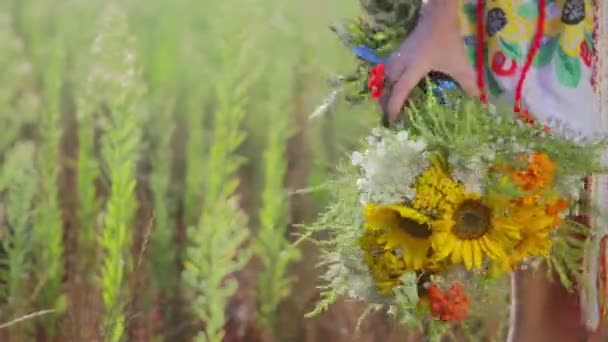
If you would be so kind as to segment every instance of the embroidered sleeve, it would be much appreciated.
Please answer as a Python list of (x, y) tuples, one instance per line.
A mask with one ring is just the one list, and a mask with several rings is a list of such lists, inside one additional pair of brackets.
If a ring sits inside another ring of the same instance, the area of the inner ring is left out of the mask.
[[(594, 21), (594, 0), (497, 0), (493, 1), (461, 0), (460, 20), (461, 28), (470, 62), (477, 68), (479, 85), (492, 101), (515, 103), (515, 111), (529, 112), (543, 121), (554, 118), (564, 121), (572, 128), (588, 135), (594, 128), (595, 113), (589, 104), (594, 103), (593, 81)], [(581, 113), (575, 120), (572, 113)], [(480, 27), (483, 34), (477, 34)]]

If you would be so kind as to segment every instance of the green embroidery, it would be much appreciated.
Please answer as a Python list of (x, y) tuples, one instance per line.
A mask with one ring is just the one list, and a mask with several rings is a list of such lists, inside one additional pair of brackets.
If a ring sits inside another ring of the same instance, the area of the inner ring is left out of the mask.
[(497, 98), (501, 96), (504, 92), (500, 85), (496, 79), (493, 72), (489, 66), (489, 50), (487, 44), (484, 47), (484, 63), (485, 77), (487, 82), (486, 86), (489, 91), (490, 95)]
[(591, 33), (586, 32), (584, 35), (585, 37), (585, 39), (590, 50), (593, 51), (594, 47), (594, 43), (593, 34)]
[(546, 43), (541, 46), (535, 57), (533, 63), (533, 67), (540, 68), (548, 64), (552, 59), (559, 44), (557, 43), (559, 42), (557, 38), (549, 38)]
[(521, 49), (519, 45), (515, 43), (511, 43), (505, 40), (501, 37), (500, 40), (501, 45), (501, 49), (505, 54), (507, 56), (512, 59), (517, 61), (521, 61), (523, 55)]
[(527, 20), (535, 20), (538, 16), (538, 5), (535, 3), (525, 3), (527, 4), (522, 4), (516, 11), (517, 15)]
[(557, 53), (557, 58), (555, 64), (556, 68), (556, 72), (559, 83), (567, 87), (576, 88), (579, 84), (581, 80), (582, 76), (582, 69), (580, 59), (576, 57), (572, 57), (566, 54), (560, 46)]
[(486, 68), (486, 77), (488, 82), (487, 83), (488, 88), (491, 95), (498, 98), (499, 97), (503, 94), (503, 91), (498, 82), (495, 78), (493, 72), (488, 68)]
[(466, 15), (469, 22), (474, 23), (476, 22), (476, 5), (468, 3), (463, 5), (463, 11)]
[(470, 46), (472, 47), (466, 47), (466, 52), (467, 58), (470, 64), (474, 66), (476, 65), (476, 50), (474, 46)]

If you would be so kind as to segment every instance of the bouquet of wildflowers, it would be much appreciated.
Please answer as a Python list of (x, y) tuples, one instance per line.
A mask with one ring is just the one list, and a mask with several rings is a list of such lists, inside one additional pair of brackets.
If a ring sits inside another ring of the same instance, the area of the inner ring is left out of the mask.
[[(584, 179), (591, 174), (601, 174), (600, 155), (606, 144), (605, 138), (584, 139), (557, 122), (539, 124), (526, 115), (515, 117), (511, 111), (484, 105), (475, 100), (462, 99), (457, 90), (446, 99), (444, 90), (457, 88), (454, 83), (441, 77), (431, 77), (430, 92), (415, 94), (405, 115), (406, 127), (375, 128), (359, 150), (352, 153), (351, 162), (340, 167), (337, 179), (328, 186), (334, 197), (332, 203), (314, 224), (308, 227), (310, 236), (323, 231), (325, 239), (317, 241), (322, 251), (323, 297), (311, 315), (320, 313), (341, 296), (362, 301), (372, 309), (388, 311), (399, 321), (411, 327), (425, 328), (426, 335), (433, 339), (448, 334), (456, 323), (472, 337), (486, 316), (497, 311), (507, 314), (510, 299), (506, 278), (517, 268), (536, 268), (542, 264), (547, 265), (547, 276), (556, 278), (569, 290), (594, 286), (586, 283), (581, 262), (593, 236), (592, 229), (581, 219), (588, 213), (603, 225), (604, 213), (591, 206), (584, 195)], [(414, 15), (398, 25), (376, 23), (372, 26), (362, 19), (349, 20), (333, 29), (359, 59), (356, 72), (335, 82), (351, 103), (380, 97), (385, 86), (384, 64), (388, 56), (414, 25), (416, 19)]]
[(432, 96), (422, 106), (410, 109), (408, 128), (375, 129), (359, 151), (352, 153), (352, 162), (341, 168), (340, 177), (329, 186), (335, 196), (333, 203), (310, 229), (311, 233), (320, 231), (329, 232), (329, 239), (319, 242), (323, 252), (324, 296), (315, 313), (320, 312), (341, 295), (364, 301), (374, 308), (385, 308), (407, 324), (415, 326), (430, 325), (432, 333), (438, 336), (448, 331), (454, 321), (471, 322), (482, 314), (489, 301), (502, 300), (506, 309), (508, 296), (500, 291), (507, 287), (500, 280), (518, 267), (535, 267), (543, 261), (549, 266), (549, 275), (556, 274), (564, 286), (571, 288), (581, 280), (580, 262), (590, 229), (574, 220), (582, 210), (580, 201), (584, 176), (601, 171), (598, 157), (605, 141), (580, 139), (557, 124), (550, 130), (532, 121), (517, 120), (508, 110), (489, 115), (486, 107), (473, 100), (462, 100), (449, 107), (440, 105)]

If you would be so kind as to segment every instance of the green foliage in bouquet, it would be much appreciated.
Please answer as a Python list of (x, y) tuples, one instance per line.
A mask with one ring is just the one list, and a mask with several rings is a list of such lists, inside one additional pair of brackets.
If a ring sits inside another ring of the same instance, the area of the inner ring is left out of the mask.
[[(370, 69), (375, 65), (383, 63), (411, 31), (417, 22), (422, 2), (418, 1), (394, 1), (389, 10), (382, 10), (383, 6), (376, 1), (361, 0), (361, 3), (368, 16), (345, 19), (330, 27), (345, 47), (354, 52), (358, 59), (353, 71), (344, 76), (335, 77), (330, 81), (330, 85), (334, 90), (327, 100), (335, 100), (335, 91), (343, 92), (347, 101), (352, 104), (358, 104), (363, 102), (370, 96), (369, 81)], [(399, 9), (393, 8), (393, 6), (399, 7)]]
[(408, 111), (407, 127), (374, 130), (363, 149), (352, 154), (352, 165), (341, 164), (336, 181), (326, 185), (334, 197), (331, 205), (307, 231), (312, 235), (322, 232), (328, 238), (316, 241), (322, 251), (320, 267), (324, 268), (322, 298), (310, 317), (320, 313), (342, 296), (365, 302), (374, 310), (382, 309), (393, 315), (396, 320), (412, 328), (424, 328), (425, 334), (435, 340), (451, 332), (456, 323), (471, 337), (482, 331), (486, 320), (506, 322), (509, 296), (505, 280), (512, 271), (521, 267), (536, 267), (546, 262), (549, 275), (554, 275), (569, 290), (582, 281), (580, 262), (589, 228), (573, 219), (582, 209), (580, 203), (584, 177), (590, 174), (605, 172), (599, 164), (599, 151), (607, 145), (604, 139), (582, 139), (556, 121), (551, 127), (515, 118), (508, 110), (489, 108), (475, 100), (459, 99), (450, 106), (439, 105), (433, 97)]

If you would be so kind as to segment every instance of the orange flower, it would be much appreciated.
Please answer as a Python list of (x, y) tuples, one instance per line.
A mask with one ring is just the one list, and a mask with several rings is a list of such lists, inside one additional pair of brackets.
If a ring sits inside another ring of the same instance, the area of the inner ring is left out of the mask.
[(547, 205), (545, 209), (546, 214), (555, 218), (554, 219), (553, 227), (555, 227), (559, 226), (562, 220), (562, 216), (561, 215), (564, 211), (568, 209), (569, 204), (567, 200), (561, 199), (559, 199), (554, 202)]
[(556, 165), (546, 154), (535, 152), (527, 159), (528, 166), (524, 169), (514, 173), (513, 178), (517, 184), (522, 190), (529, 191), (541, 191), (546, 189), (553, 183), (555, 171), (557, 167)]
[(427, 288), (430, 302), (432, 315), (439, 318), (444, 321), (459, 321), (463, 320), (467, 317), (470, 300), (468, 296), (464, 292), (464, 288), (461, 284), (455, 283), (450, 288), (448, 291), (441, 291), (436, 284), (432, 284)]
[(547, 214), (552, 216), (557, 215), (568, 208), (568, 203), (565, 199), (560, 199), (546, 206), (546, 212)]

